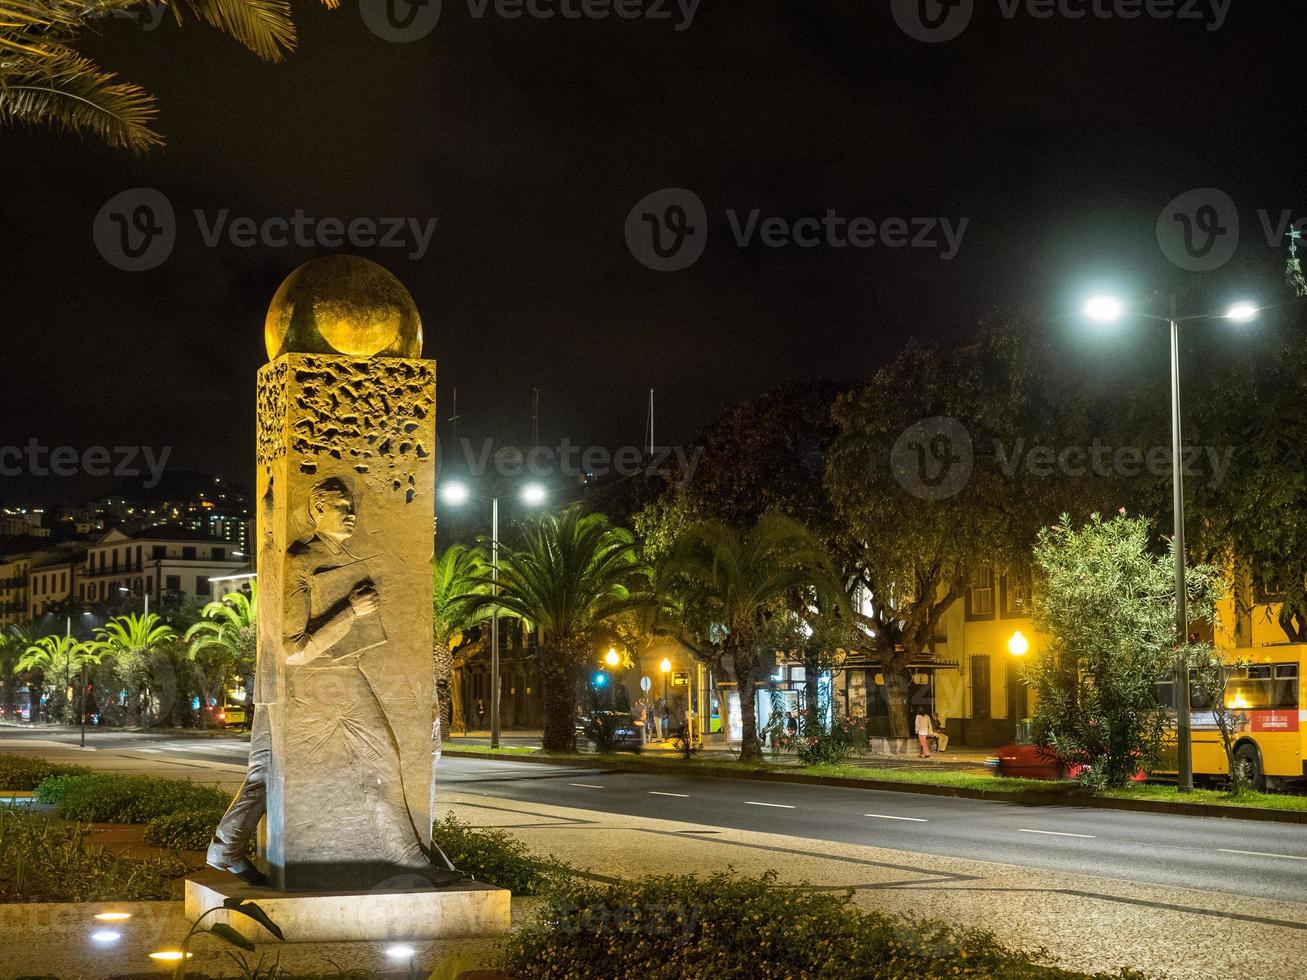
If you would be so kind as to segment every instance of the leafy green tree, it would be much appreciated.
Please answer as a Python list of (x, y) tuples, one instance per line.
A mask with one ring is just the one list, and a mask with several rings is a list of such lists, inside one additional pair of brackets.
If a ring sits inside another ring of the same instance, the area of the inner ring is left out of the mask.
[(836, 511), (857, 551), (850, 578), (863, 597), (860, 614), (885, 675), (891, 736), (909, 738), (908, 696), (912, 664), (934, 649), (944, 614), (963, 596), (976, 566), (1001, 565), (1018, 572), (1026, 567), (1038, 527), (1078, 498), (1071, 481), (1032, 473), (1019, 462), (1024, 449), (1080, 441), (1067, 409), (1056, 409), (1033, 343), (1018, 324), (1004, 321), (986, 327), (979, 344), (969, 348), (909, 347), (866, 384), (838, 398), (833, 411), (840, 432), (827, 455), (826, 486)]
[[(154, 97), (135, 84), (116, 81), (116, 76), (77, 52), (76, 44), (84, 34), (94, 33), (106, 17), (118, 16), (149, 17), (152, 0), (0, 0), (0, 125), (37, 124), (97, 136), (112, 146), (142, 152), (164, 142), (152, 126), (158, 109)], [(296, 34), (287, 0), (172, 0), (167, 6), (180, 24), (186, 14), (222, 31), (265, 61), (277, 62), (296, 45)], [(339, 0), (323, 0), (327, 7), (336, 7)]]
[(36, 672), (41, 676), (40, 687), (52, 681), (50, 702), (52, 715), (67, 721), (73, 720), (75, 701), (70, 701), (68, 694), (72, 687), (74, 676), (84, 665), (97, 662), (99, 658), (89, 643), (66, 635), (47, 635), (37, 639), (28, 646), (15, 665), (16, 671)]
[(525, 525), (520, 546), (506, 547), (501, 558), (497, 600), (488, 594), (492, 581), (488, 572), (477, 578), (476, 608), (484, 609), (497, 602), (502, 612), (520, 619), (540, 632), (540, 673), (545, 715), (543, 745), (547, 751), (570, 751), (574, 749), (578, 681), (598, 642), (607, 636), (617, 620), (653, 602), (649, 587), (650, 570), (638, 558), (631, 532), (613, 525), (600, 513), (581, 516), (571, 510), (560, 516), (547, 516)]
[(719, 522), (704, 522), (688, 528), (678, 540), (661, 571), (661, 589), (677, 613), (676, 630), (683, 640), (710, 663), (719, 681), (735, 680), (739, 694), (742, 729), (741, 760), (751, 762), (762, 761), (754, 695), (767, 667), (762, 653), (773, 629), (772, 623), (791, 609), (799, 597), (814, 589), (827, 595), (840, 593), (840, 583), (825, 548), (812, 530), (781, 514), (767, 513), (749, 530), (740, 531)]
[[(1175, 621), (1173, 557), (1151, 552), (1149, 521), (1121, 515), (1105, 521), (1097, 514), (1079, 530), (1065, 514), (1059, 523), (1040, 532), (1034, 555), (1036, 578), (1031, 607), (1036, 628), (1051, 638), (1047, 648), (1036, 652), (1024, 678), (1035, 693), (1034, 738), (1066, 762), (1082, 765), (1078, 778), (1095, 789), (1124, 786), (1139, 769), (1155, 766), (1169, 711), (1158, 704), (1156, 684), (1172, 670), (1178, 654)], [(1188, 569), (1185, 580), (1191, 622), (1212, 622), (1223, 584), (1216, 569), (1199, 564)]]
[[(95, 630), (95, 638), (90, 642), (92, 651), (99, 657), (111, 661), (115, 672), (127, 693), (126, 724), (134, 726), (169, 712), (157, 710), (155, 697), (176, 691), (177, 677), (171, 666), (172, 660), (163, 654), (163, 648), (176, 639), (176, 632), (155, 614), (144, 615), (132, 614), (115, 617)], [(172, 708), (162, 704), (161, 698), (159, 707)]]
[(490, 588), (484, 584), (488, 571), (488, 561), (482, 549), (456, 543), (445, 548), (435, 560), (433, 575), (433, 650), (436, 696), (441, 718), (441, 738), (453, 731), (454, 725), (465, 725), (460, 685), (455, 682), (455, 672), (465, 666), (468, 655), (475, 647), (468, 634), (470, 628), (489, 618), (490, 609), (482, 603)]
[(249, 592), (237, 591), (226, 594), (221, 600), (207, 603), (200, 611), (201, 619), (186, 630), (182, 638), (187, 645), (187, 656), (194, 668), (202, 705), (207, 706), (212, 698), (220, 704), (224, 693), (238, 676), (252, 677), (257, 653), (257, 580), (250, 580)]

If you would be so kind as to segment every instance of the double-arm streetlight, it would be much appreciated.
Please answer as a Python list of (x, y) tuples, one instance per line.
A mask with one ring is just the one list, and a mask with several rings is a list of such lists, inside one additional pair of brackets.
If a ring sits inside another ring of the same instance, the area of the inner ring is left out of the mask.
[[(452, 481), (443, 484), (440, 491), (441, 498), (452, 505), (459, 506), (471, 499), (491, 501), (491, 567), (492, 589), (491, 644), (491, 703), (490, 707), (491, 723), (490, 746), (494, 750), (500, 746), (500, 671), (498, 605), (493, 601), (498, 595), (499, 559), (499, 508), (500, 496), (498, 492), (488, 495), (474, 494), (465, 483)], [(546, 489), (538, 483), (529, 483), (520, 490), (519, 497), (526, 505), (534, 507), (544, 503), (547, 497)]]
[(1171, 298), (1171, 313), (1165, 316), (1128, 309), (1120, 299), (1110, 296), (1097, 296), (1088, 301), (1084, 313), (1089, 319), (1103, 323), (1113, 323), (1130, 316), (1166, 323), (1170, 330), (1171, 413), (1176, 625), (1177, 637), (1177, 652), (1174, 670), (1177, 752), (1178, 786), (1180, 792), (1187, 793), (1193, 790), (1190, 704), (1188, 674), (1184, 651), (1188, 638), (1185, 579), (1184, 499), (1181, 433), (1179, 358), (1179, 328), (1182, 323), (1221, 319), (1246, 324), (1257, 317), (1260, 308), (1250, 302), (1237, 302), (1224, 312), (1183, 317), (1177, 316), (1175, 297)]

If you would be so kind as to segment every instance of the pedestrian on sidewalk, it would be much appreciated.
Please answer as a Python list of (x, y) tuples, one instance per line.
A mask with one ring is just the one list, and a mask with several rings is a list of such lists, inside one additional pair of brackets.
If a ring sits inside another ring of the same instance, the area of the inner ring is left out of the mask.
[(943, 723), (937, 715), (931, 714), (932, 728), (936, 742), (937, 751), (941, 753), (945, 752), (949, 743), (949, 738), (945, 731), (945, 727)]
[(486, 710), (484, 701), (482, 698), (478, 698), (476, 702), (476, 711), (479, 729), (484, 729), (484, 719)]
[(664, 697), (659, 697), (654, 705), (654, 728), (656, 733), (656, 737), (660, 739), (666, 738), (668, 727), (668, 714), (666, 700)]
[(916, 714), (914, 725), (920, 748), (920, 754), (922, 758), (930, 758), (929, 738), (934, 734), (930, 715), (923, 709)]

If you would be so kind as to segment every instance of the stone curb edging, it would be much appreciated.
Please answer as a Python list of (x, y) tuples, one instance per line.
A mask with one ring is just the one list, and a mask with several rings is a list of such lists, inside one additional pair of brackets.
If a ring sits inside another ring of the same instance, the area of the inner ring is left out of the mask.
[(966, 788), (881, 780), (870, 780), (764, 770), (716, 770), (672, 764), (648, 764), (636, 759), (561, 759), (528, 755), (503, 755), (457, 749), (442, 749), (442, 755), (494, 761), (524, 762), (704, 778), (746, 779), (972, 799), (1036, 806), (1056, 805), (1295, 824), (1307, 824), (1307, 811), (1277, 810), (1216, 804), (1175, 803), (1153, 800), (1137, 800), (1029, 791), (977, 790)]

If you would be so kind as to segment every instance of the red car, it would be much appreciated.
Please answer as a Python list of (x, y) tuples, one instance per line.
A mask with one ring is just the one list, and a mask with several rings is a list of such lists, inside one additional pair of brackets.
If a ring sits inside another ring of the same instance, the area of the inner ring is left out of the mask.
[[(999, 749), (997, 757), (988, 759), (986, 764), (999, 776), (1017, 778), (1051, 780), (1065, 780), (1074, 779), (1084, 767), (1079, 763), (1066, 763), (1056, 758), (1046, 749), (1029, 742), (1020, 742), (1007, 745)], [(1132, 779), (1136, 782), (1142, 782), (1147, 776), (1141, 769)]]

